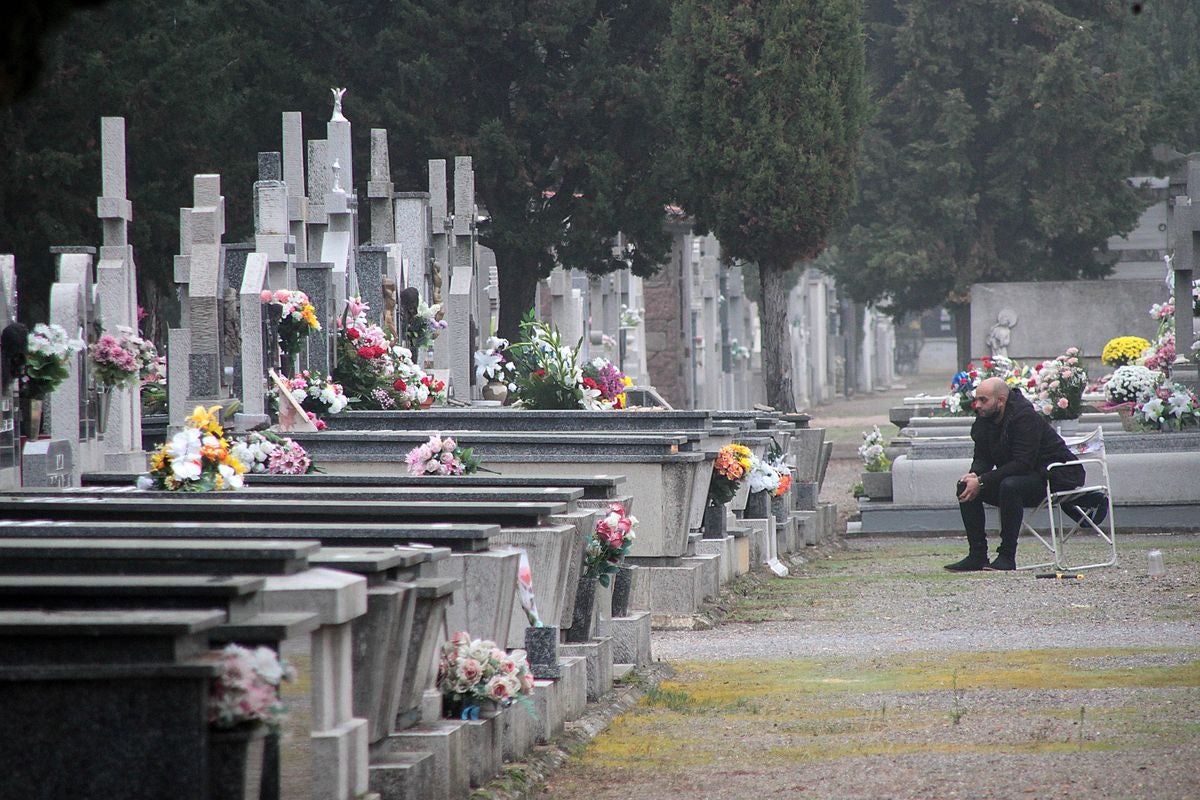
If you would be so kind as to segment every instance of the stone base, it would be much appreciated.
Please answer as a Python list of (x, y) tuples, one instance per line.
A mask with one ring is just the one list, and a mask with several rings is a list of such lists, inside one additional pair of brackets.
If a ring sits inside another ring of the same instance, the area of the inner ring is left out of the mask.
[(382, 800), (422, 800), (429, 796), (422, 793), (431, 785), (435, 771), (435, 760), (433, 754), (425, 752), (392, 753), (386, 762), (372, 763), (369, 768), (369, 784), (370, 790), (377, 793)]
[[(372, 747), (372, 761), (383, 764), (388, 763), (394, 755), (409, 752), (421, 752), (433, 754), (433, 768), (427, 782), (421, 786), (419, 797), (434, 800), (457, 800), (466, 796), (470, 788), (470, 766), (467, 752), (468, 736), (464, 721), (443, 720), (433, 723), (425, 723), (388, 736)], [(325, 797), (314, 790), (314, 797)]]
[(514, 761), (523, 759), (533, 746), (538, 732), (538, 723), (525, 705), (518, 703), (505, 708), (496, 721), (502, 725), (501, 742), (502, 746), (501, 761)]
[(651, 628), (651, 615), (647, 612), (639, 612), (627, 617), (617, 617), (613, 619), (612, 656), (614, 663), (631, 664), (639, 667), (649, 665), (652, 661)]
[(771, 555), (771, 539), (774, 535), (774, 518), (747, 518), (742, 520), (742, 525), (750, 531), (748, 536), (750, 549), (749, 556), (751, 568), (755, 568), (767, 562)]
[(702, 568), (699, 562), (681, 559), (678, 566), (646, 567), (643, 583), (647, 584), (649, 603), (644, 606), (640, 605), (634, 606), (640, 610), (647, 610), (656, 615), (664, 614), (687, 615), (696, 613), (703, 598)]
[(748, 573), (750, 569), (750, 544), (748, 535), (740, 535), (735, 534), (734, 541), (734, 572), (735, 576), (742, 575)]
[(560, 658), (561, 677), (558, 682), (558, 697), (564, 721), (572, 721), (579, 718), (585, 712), (587, 701), (587, 667), (586, 658), (577, 656), (564, 656)]
[(566, 656), (581, 656), (586, 659), (587, 681), (587, 701), (596, 701), (612, 689), (612, 670), (613, 658), (611, 637), (602, 637), (585, 643), (561, 645), (560, 650)]
[(478, 720), (465, 720), (465, 728), (467, 736), (467, 749), (469, 761), (469, 778), (471, 787), (477, 788), (484, 785), (500, 772), (503, 761), (503, 736), (504, 728), (500, 714), (494, 713)]
[(793, 512), (793, 518), (797, 527), (797, 542), (807, 546), (816, 546), (818, 539), (818, 511), (799, 511)]
[(721, 569), (720, 556), (715, 554), (698, 554), (683, 559), (684, 563), (694, 563), (699, 567), (700, 577), (700, 589), (702, 601), (715, 601), (719, 596), (721, 581)]
[(702, 540), (697, 546), (697, 555), (717, 555), (720, 559), (720, 581), (722, 585), (732, 580), (735, 576), (735, 538), (729, 535), (724, 537)]
[(265, 414), (250, 414), (235, 412), (233, 422), (233, 430), (240, 432), (247, 432), (251, 430), (268, 426), (272, 423), (269, 415)]
[(819, 530), (819, 534), (821, 541), (828, 542), (834, 540), (837, 534), (837, 522), (838, 510), (836, 505), (832, 503), (824, 502), (819, 504), (818, 509), (821, 516), (821, 525)]
[(794, 552), (796, 548), (796, 525), (789, 513), (788, 519), (784, 523), (780, 523), (777, 518), (775, 527), (776, 543), (776, 552), (781, 555)]
[(143, 451), (132, 451), (128, 452), (104, 452), (104, 470), (108, 472), (116, 472), (143, 473), (147, 472), (149, 467), (148, 454)]
[(312, 733), (313, 783), (314, 796), (351, 800), (368, 789), (368, 720), (353, 718), (336, 728)]
[(564, 727), (564, 718), (561, 692), (562, 686), (561, 681), (535, 679), (533, 695), (531, 699), (537, 718), (534, 723), (535, 731), (535, 743), (540, 744), (548, 744), (562, 734)]

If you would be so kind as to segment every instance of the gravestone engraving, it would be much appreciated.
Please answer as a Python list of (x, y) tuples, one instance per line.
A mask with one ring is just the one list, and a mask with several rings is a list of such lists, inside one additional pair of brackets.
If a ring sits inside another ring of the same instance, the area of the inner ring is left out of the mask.
[(27, 443), (22, 454), (22, 484), (27, 487), (61, 488), (75, 486), (74, 454), (72, 443), (64, 440), (43, 439)]

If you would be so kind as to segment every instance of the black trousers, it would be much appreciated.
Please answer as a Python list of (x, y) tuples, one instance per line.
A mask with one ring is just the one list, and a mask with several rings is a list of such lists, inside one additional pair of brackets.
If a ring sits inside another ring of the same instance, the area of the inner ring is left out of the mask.
[[(1035, 507), (1046, 497), (1046, 480), (1038, 474), (1026, 474), (1007, 477), (1000, 481), (983, 484), (980, 492), (973, 501), (960, 502), (960, 511), (969, 544), (986, 550), (985, 503), (999, 508), (1000, 518), (1001, 551), (1008, 555), (1014, 555), (1025, 507)], [(1073, 488), (1073, 483), (1052, 483), (1054, 492)]]

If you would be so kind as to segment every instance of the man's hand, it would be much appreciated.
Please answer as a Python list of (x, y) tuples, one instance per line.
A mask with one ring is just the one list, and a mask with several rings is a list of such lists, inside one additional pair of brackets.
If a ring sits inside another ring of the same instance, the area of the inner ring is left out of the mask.
[(959, 502), (968, 502), (974, 500), (979, 494), (981, 487), (978, 476), (973, 473), (968, 473), (960, 478), (960, 482), (964, 487), (962, 491), (958, 496)]

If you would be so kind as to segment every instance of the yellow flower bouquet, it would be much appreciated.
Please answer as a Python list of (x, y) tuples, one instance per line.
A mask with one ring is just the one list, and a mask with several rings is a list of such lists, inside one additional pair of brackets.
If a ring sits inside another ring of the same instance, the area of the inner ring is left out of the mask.
[(138, 488), (174, 491), (196, 492), (242, 488), (245, 466), (231, 453), (230, 444), (217, 416), (221, 406), (207, 408), (198, 405), (185, 422), (185, 427), (155, 451), (150, 458), (150, 473), (138, 479)]
[(1121, 336), (1110, 340), (1103, 349), (1101, 357), (1102, 363), (1109, 366), (1118, 367), (1133, 364), (1151, 344), (1145, 339), (1135, 336)]

